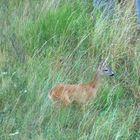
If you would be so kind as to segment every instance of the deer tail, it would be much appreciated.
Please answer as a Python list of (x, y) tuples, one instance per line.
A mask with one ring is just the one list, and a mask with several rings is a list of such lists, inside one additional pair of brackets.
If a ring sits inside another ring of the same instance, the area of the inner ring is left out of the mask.
[(51, 90), (48, 94), (48, 98), (52, 100), (52, 93)]

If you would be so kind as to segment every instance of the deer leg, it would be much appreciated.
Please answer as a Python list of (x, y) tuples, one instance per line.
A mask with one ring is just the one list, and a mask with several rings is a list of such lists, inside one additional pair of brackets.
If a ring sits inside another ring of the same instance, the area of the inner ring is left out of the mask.
[(67, 106), (70, 102), (69, 97), (65, 96), (63, 99), (64, 106)]

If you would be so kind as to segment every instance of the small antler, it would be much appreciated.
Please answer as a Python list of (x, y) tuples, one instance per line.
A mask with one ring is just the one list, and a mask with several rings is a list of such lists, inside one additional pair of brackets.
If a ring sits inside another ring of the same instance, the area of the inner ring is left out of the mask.
[(109, 57), (109, 54), (104, 61), (103, 64), (104, 66), (106, 64)]

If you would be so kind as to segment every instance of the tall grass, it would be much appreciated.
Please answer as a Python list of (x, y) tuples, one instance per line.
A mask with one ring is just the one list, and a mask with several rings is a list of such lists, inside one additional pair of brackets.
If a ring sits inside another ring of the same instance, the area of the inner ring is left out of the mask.
[[(137, 27), (132, 5), (122, 6), (118, 5), (112, 19), (103, 19), (101, 11), (96, 11), (90, 6), (90, 2), (76, 1), (38, 1), (28, 0), (30, 1), (6, 0), (0, 0), (0, 27), (1, 31), (0, 38), (0, 126), (0, 139), (34, 139), (41, 140), (45, 139), (50, 140), (61, 140), (65, 139), (74, 140), (113, 139), (117, 140), (140, 139), (140, 108), (139, 104), (140, 94), (140, 67), (139, 63), (140, 59), (140, 43), (139, 39), (136, 35)], [(53, 108), (52, 104), (48, 99), (47, 95), (52, 86), (59, 82), (72, 83), (84, 83), (92, 79), (93, 75), (100, 60), (107, 57), (109, 55), (109, 62), (116, 75), (113, 79), (106, 78), (102, 84), (102, 86), (98, 93), (98, 97), (92, 102), (83, 106), (72, 106), (59, 110)]]

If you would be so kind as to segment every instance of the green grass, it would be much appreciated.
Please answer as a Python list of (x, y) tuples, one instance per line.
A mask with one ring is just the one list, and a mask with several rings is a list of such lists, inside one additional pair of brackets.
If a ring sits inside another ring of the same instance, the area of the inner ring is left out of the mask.
[[(133, 13), (134, 10), (132, 6), (123, 7), (117, 6), (115, 14), (112, 19), (104, 20), (101, 16), (101, 12), (93, 10), (90, 1), (86, 3), (79, 1), (66, 1), (54, 2), (42, 0), (41, 1), (33, 0), (26, 1), (10, 0), (0, 0), (0, 28), (1, 32), (0, 37), (0, 127), (0, 139), (35, 140), (66, 140), (100, 140), (105, 139), (109, 140), (113, 139), (118, 140), (138, 140), (140, 137), (140, 109), (139, 105), (140, 97), (140, 67), (139, 63), (140, 59), (140, 42), (136, 35), (137, 29), (136, 19)], [(47, 96), (50, 89), (56, 84), (61, 82), (70, 83), (85, 83), (92, 79), (97, 65), (101, 59), (105, 58), (109, 56), (109, 62), (116, 75), (114, 78), (105, 78), (95, 100), (83, 106), (78, 105), (76, 106), (71, 105), (66, 108), (59, 110), (53, 107)], [(9, 135), (18, 131), (20, 133), (13, 136)]]

